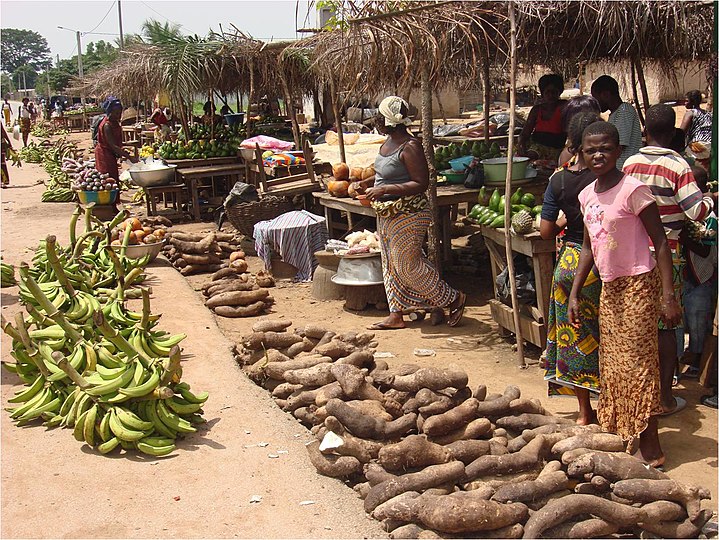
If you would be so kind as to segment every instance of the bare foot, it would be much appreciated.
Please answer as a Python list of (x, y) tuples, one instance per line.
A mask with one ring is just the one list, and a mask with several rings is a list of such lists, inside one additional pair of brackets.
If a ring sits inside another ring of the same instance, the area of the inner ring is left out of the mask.
[(406, 327), (401, 313), (392, 312), (385, 320), (373, 324), (367, 328), (373, 330), (386, 330), (401, 329)]
[(596, 411), (591, 410), (589, 415), (581, 415), (576, 419), (576, 424), (582, 426), (593, 424), (598, 424)]
[(658, 456), (654, 458), (647, 458), (642, 454), (641, 450), (637, 450), (632, 456), (640, 460), (644, 464), (657, 469), (662, 469), (665, 462), (665, 455), (662, 453)]

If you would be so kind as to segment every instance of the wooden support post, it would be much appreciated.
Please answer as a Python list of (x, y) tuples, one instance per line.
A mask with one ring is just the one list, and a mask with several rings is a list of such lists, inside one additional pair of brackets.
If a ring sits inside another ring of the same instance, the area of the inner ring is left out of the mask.
[[(511, 202), (510, 198), (514, 148), (514, 133), (516, 118), (516, 75), (517, 71), (516, 48), (516, 31), (515, 8), (514, 0), (510, 0), (508, 4), (510, 24), (510, 114), (509, 128), (507, 172), (505, 182), (505, 244), (509, 279), (510, 283), (512, 305), (516, 339), (517, 343), (517, 359), (520, 367), (526, 367), (523, 350), (523, 341), (518, 300), (513, 256), (511, 226)], [(534, 277), (538, 279), (539, 275)]]
[(336, 87), (334, 79), (330, 79), (331, 102), (334, 115), (335, 124), (337, 131), (340, 154), (341, 161), (346, 164), (347, 162), (344, 141), (341, 118)]
[(483, 101), (484, 123), (484, 139), (487, 143), (490, 137), (489, 128), (489, 121), (491, 102), (490, 66), (489, 59), (489, 51), (487, 50), (485, 54), (483, 69), (483, 86), (484, 94)]
[(439, 92), (436, 88), (434, 91), (434, 95), (438, 103), (439, 110), (443, 120), (443, 122), (446, 126), (447, 122), (447, 116), (444, 109), (440, 96)]
[(633, 96), (636, 111), (637, 111), (642, 126), (646, 125), (643, 113), (638, 96), (636, 74), (636, 70), (634, 62), (630, 60), (631, 68), (631, 80)]
[(439, 245), (440, 235), (439, 226), (440, 222), (439, 207), (437, 197), (437, 176), (434, 161), (434, 155), (432, 138), (433, 134), (432, 109), (432, 90), (428, 64), (423, 63), (421, 69), (421, 91), (422, 97), (421, 106), (422, 142), (429, 169), (429, 179), (428, 194), (429, 206), (432, 217), (429, 233), (428, 245), (429, 257), (438, 271), (442, 275), (441, 253)]
[(642, 96), (644, 110), (645, 114), (650, 106), (650, 102), (641, 60), (638, 56), (634, 58), (634, 63), (642, 95)]
[(287, 80), (281, 65), (278, 65), (279, 76), (280, 78), (283, 90), (286, 109), (291, 121), (292, 126), (293, 138), (295, 143), (295, 147), (298, 151), (302, 149), (300, 135), (299, 125), (297, 121), (295, 109)]

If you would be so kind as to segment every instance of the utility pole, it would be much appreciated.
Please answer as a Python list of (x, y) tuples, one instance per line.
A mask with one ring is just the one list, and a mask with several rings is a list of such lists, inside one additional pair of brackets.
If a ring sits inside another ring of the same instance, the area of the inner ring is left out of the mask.
[(119, 27), (119, 31), (120, 49), (124, 49), (124, 39), (123, 34), (122, 17), (121, 0), (118, 0), (117, 3), (118, 7)]

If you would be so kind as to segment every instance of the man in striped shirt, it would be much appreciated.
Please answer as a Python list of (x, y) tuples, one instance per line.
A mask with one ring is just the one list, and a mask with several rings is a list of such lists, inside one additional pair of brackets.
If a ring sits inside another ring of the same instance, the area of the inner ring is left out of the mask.
[[(674, 110), (669, 105), (659, 104), (649, 108), (646, 116), (647, 146), (641, 149), (639, 153), (627, 159), (623, 167), (623, 172), (642, 181), (650, 187), (655, 197), (670, 248), (673, 252), (675, 293), (681, 299), (683, 263), (678, 247), (678, 238), (686, 220), (703, 221), (713, 208), (713, 199), (709, 196), (704, 196), (697, 184), (688, 164), (679, 154), (669, 148), (674, 135), (676, 118)], [(679, 410), (687, 403), (683, 399), (672, 397), (672, 383), (677, 365), (677, 343), (675, 329), (666, 327), (659, 321), (659, 343), (661, 386), (661, 403), (667, 415)]]

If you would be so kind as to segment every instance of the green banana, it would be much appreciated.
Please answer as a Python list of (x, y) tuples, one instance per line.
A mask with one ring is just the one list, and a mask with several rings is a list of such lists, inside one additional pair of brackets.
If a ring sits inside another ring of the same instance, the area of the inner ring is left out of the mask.
[(127, 427), (120, 421), (116, 413), (116, 408), (113, 408), (109, 410), (108, 414), (110, 414), (109, 425), (112, 432), (120, 441), (133, 442), (145, 437), (148, 434), (143, 431), (134, 430)]
[(110, 452), (116, 448), (120, 444), (120, 440), (116, 437), (112, 437), (98, 446), (98, 451), (102, 454), (106, 454)]

